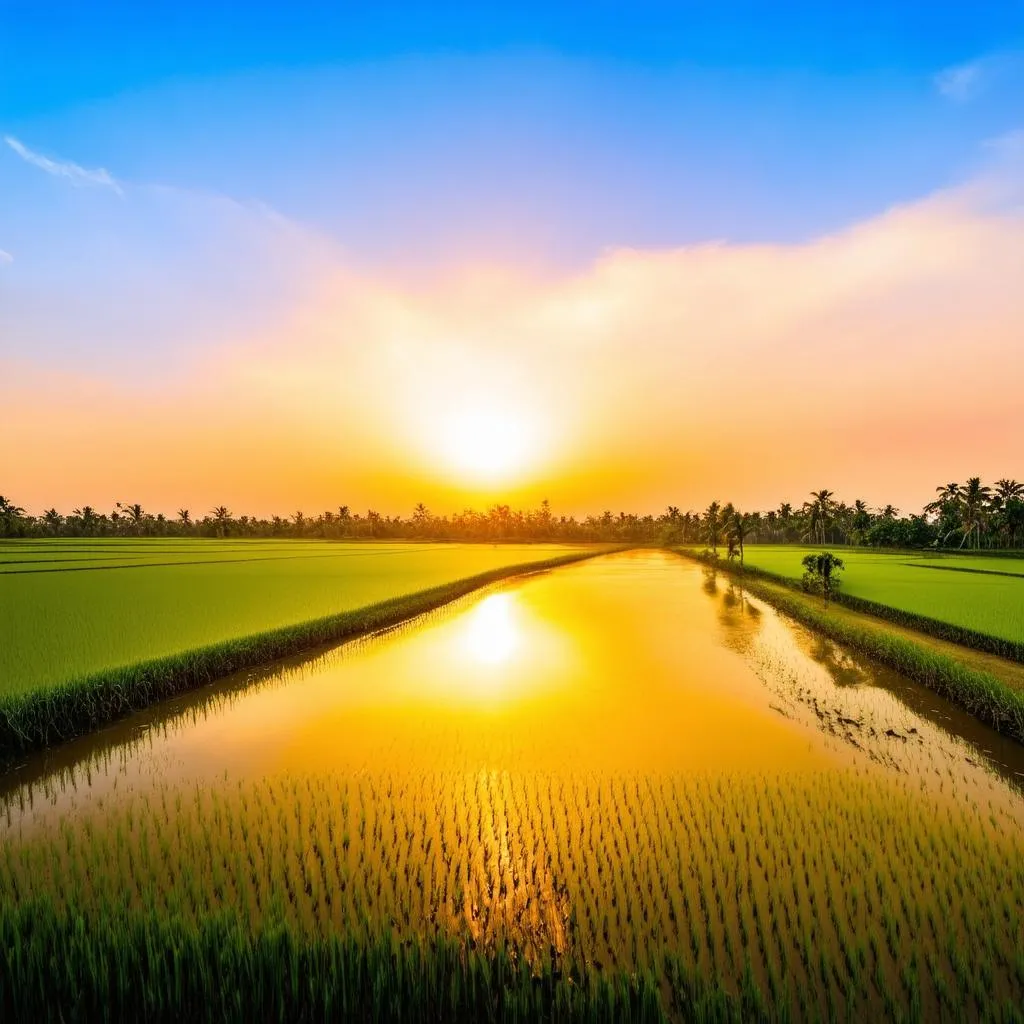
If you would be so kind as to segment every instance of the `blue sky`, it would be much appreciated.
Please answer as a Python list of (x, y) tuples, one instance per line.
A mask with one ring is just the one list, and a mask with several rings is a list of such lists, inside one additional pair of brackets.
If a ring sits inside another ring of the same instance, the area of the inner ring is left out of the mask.
[[(871, 393), (844, 412), (852, 436), (884, 388), (913, 390), (922, 358), (935, 373), (920, 405), (941, 404), (941, 384), (967, 333), (992, 364), (1023, 328), (1015, 279), (1024, 173), (1024, 0), (973, 3), (479, 4), (40, 3), (0, 0), (0, 380), (28, 411), (16, 443), (26, 487), (53, 493), (44, 451), (67, 450), (62, 480), (97, 470), (58, 426), (34, 428), (30, 411), (95, 393), (113, 422), (146, 421), (160, 402), (229, 431), (205, 387), (244, 395), (263, 385), (281, 435), (333, 450), (318, 429), (338, 422), (330, 394), (300, 402), (327, 380), (343, 377), (353, 408), (387, 378), (405, 382), (379, 400), (384, 435), (395, 403), (412, 410), (388, 444), (410, 447), (433, 413), (417, 374), (426, 365), (454, 408), (462, 391), (494, 389), (493, 401), (577, 436), (576, 464), (609, 443), (593, 409), (612, 409), (654, 431), (679, 408), (670, 384), (694, 366), (711, 375), (727, 350), (734, 389), (752, 391), (781, 361), (759, 365), (773, 344), (798, 361), (842, 348)], [(645, 468), (623, 451), (623, 492), (660, 503), (667, 478), (718, 472), (696, 459)], [(954, 419), (933, 426), (934, 450), (919, 459), (920, 473), (982, 472), (966, 449), (950, 456), (949, 438), (966, 436)], [(605, 378), (585, 392), (569, 349), (578, 333), (597, 346)], [(870, 482), (880, 451), (836, 437), (835, 452), (851, 452), (847, 480)], [(1015, 363), (991, 415), (996, 433), (1023, 383)], [(792, 487), (822, 486), (813, 469), (820, 451), (792, 469)], [(790, 373), (778, 400), (803, 403), (809, 384)], [(562, 367), (542, 402), (535, 382), (550, 363)], [(964, 370), (984, 392), (990, 378), (981, 357)], [(224, 464), (207, 472), (229, 472), (235, 454), (225, 439)], [(992, 472), (1015, 473), (993, 447)], [(776, 498), (751, 484), (751, 501)], [(686, 437), (704, 429), (695, 410)]]
[[(1016, 127), (1024, 116), (1024, 91), (1018, 52), (1024, 44), (1024, 3), (786, 4), (249, 4), (7, 3), (0, 7), (0, 129), (39, 150), (137, 182), (162, 183), (261, 201), (329, 233), (361, 260), (433, 260), (477, 254), (583, 262), (608, 245), (666, 246), (708, 239), (789, 240), (811, 237), (945, 185), (971, 172), (985, 141)], [(936, 75), (977, 62), (980, 71), (961, 99), (942, 93)], [(0, 157), (0, 184), (8, 197), (26, 188), (8, 152)]]

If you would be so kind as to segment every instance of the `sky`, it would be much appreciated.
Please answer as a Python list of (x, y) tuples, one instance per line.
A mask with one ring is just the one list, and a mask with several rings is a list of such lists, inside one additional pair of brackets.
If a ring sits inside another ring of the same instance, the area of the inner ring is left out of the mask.
[(551, 502), (557, 513), (702, 507), (715, 497), (752, 509), (799, 501), (813, 488), (915, 511), (948, 479), (1024, 477), (1024, 427), (1024, 0), (973, 3), (453, 4), (0, 3), (0, 492), (32, 511), (138, 501), (155, 512), (220, 505), (262, 515), (348, 506), (405, 514), (420, 500), (439, 513), (494, 501)]

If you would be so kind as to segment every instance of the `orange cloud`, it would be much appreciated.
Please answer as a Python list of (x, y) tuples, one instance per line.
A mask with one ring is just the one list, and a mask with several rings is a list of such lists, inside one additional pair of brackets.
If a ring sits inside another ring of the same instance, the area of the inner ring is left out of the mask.
[[(372, 504), (402, 512), (420, 499), (440, 510), (504, 495), (526, 502), (548, 497), (562, 510), (701, 504), (718, 495), (751, 506), (798, 498), (812, 486), (826, 485), (848, 496), (919, 507), (939, 480), (972, 474), (1021, 476), (1019, 447), (1024, 325), (1024, 221), (1019, 204), (1019, 164), (1012, 161), (964, 186), (899, 207), (836, 234), (795, 245), (734, 245), (722, 242), (658, 252), (610, 251), (581, 273), (547, 275), (512, 267), (472, 266), (414, 281), (355, 273), (337, 251), (295, 229), (284, 236), (310, 274), (309, 286), (266, 327), (199, 353), (175, 378), (130, 384), (47, 371), (26, 362), (4, 366), (0, 395), (10, 413), (2, 444), (4, 488), (24, 505), (141, 500), (154, 507), (221, 502), (261, 512)], [(493, 410), (524, 434), (524, 456), (508, 475), (485, 481), (466, 476), (445, 446), (446, 431), (478, 409)]]

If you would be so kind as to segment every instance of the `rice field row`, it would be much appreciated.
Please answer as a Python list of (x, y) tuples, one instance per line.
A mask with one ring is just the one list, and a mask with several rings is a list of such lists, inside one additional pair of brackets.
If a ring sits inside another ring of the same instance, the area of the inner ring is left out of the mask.
[(356, 934), (369, 943), (389, 933), (401, 940), (436, 936), (457, 938), (480, 950), (508, 948), (538, 971), (652, 970), (669, 954), (705, 978), (737, 993), (750, 972), (763, 996), (803, 1020), (841, 1015), (933, 1018), (965, 1007), (978, 1014), (1024, 1002), (1024, 836), (981, 805), (924, 799), (909, 787), (858, 772), (814, 777), (531, 777), (498, 771), (476, 775), (300, 776), (184, 793), (167, 788), (24, 844), (0, 844), (0, 891), (18, 903), (47, 898), (88, 918), (147, 914), (197, 925), (227, 907), (253, 933), (282, 925), (302, 935)]
[(965, 735), (939, 698), (789, 621), (728, 578), (667, 555), (639, 552), (592, 560), (478, 594), (391, 634), (375, 636), (183, 702), (26, 764), (0, 784), (0, 1011), (31, 1016), (191, 1017), (499, 1021), (1020, 1020), (1024, 996), (1024, 760), (971, 718)]
[[(967, 555), (883, 554), (856, 549), (828, 547), (841, 555), (846, 567), (842, 574), (842, 594), (891, 607), (900, 611), (933, 619), (1017, 644), (1024, 644), (1024, 560)], [(749, 545), (745, 552), (746, 564), (798, 582), (803, 572), (801, 561), (804, 555), (821, 549), (789, 545)], [(946, 569), (972, 571), (940, 571)]]
[[(78, 677), (351, 610), (505, 566), (550, 558), (579, 549), (555, 545), (423, 545), (411, 543), (376, 545), (291, 542), (147, 542), (130, 540), (97, 542), (0, 543), (0, 584), (0, 696), (21, 694), (56, 686)], [(72, 548), (80, 561), (68, 562)], [(27, 572), (26, 568), (64, 571)]]

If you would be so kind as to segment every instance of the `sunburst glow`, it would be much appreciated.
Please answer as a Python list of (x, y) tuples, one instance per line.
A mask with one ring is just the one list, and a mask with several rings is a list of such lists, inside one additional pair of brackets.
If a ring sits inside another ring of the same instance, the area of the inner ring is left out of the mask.
[(453, 469), (461, 475), (485, 482), (507, 481), (526, 467), (529, 460), (532, 430), (526, 418), (510, 411), (491, 408), (469, 409), (455, 414), (448, 420), (442, 441), (446, 458)]

